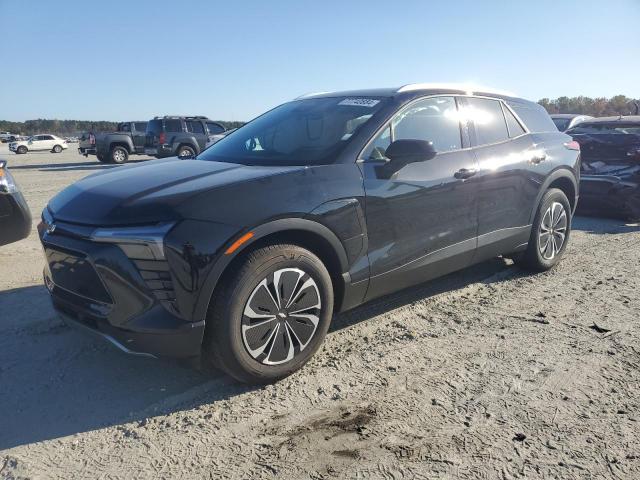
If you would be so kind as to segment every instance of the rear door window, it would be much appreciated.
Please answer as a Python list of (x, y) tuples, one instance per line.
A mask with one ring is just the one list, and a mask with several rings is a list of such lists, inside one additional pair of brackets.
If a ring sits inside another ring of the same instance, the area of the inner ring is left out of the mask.
[(147, 124), (144, 122), (137, 122), (133, 125), (135, 125), (135, 130), (138, 132), (144, 132), (146, 129)]
[(176, 119), (171, 119), (173, 120), (165, 120), (165, 131), (168, 132), (182, 132), (183, 130), (181, 121)]
[(477, 145), (484, 145), (502, 142), (509, 138), (509, 134), (500, 102), (496, 100), (472, 97), (467, 99), (468, 105), (465, 117), (473, 121), (475, 128)]

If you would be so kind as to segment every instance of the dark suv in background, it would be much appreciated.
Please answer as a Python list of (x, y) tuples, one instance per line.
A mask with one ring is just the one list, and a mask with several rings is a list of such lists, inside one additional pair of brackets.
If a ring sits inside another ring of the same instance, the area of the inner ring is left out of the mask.
[[(304, 96), (271, 110), (218, 141), (195, 158), (126, 166), (83, 178), (54, 197), (43, 212), (39, 232), (46, 256), (45, 281), (57, 310), (69, 320), (99, 332), (127, 352), (184, 357), (200, 355), (247, 383), (278, 380), (301, 367), (321, 345), (334, 313), (347, 310), (372, 299), (500, 255), (509, 255), (526, 268), (540, 271), (552, 268), (564, 254), (570, 234), (572, 215), (578, 199), (579, 149), (571, 137), (558, 131), (544, 109), (537, 104), (497, 91), (422, 84), (393, 88)], [(182, 139), (187, 136), (187, 118), (163, 118), (149, 124), (161, 126), (165, 144), (174, 145), (168, 123)]]
[(224, 132), (226, 128), (218, 123), (210, 120), (206, 117), (202, 116), (183, 117), (179, 116), (165, 116), (163, 117), (156, 117), (148, 122), (146, 131), (145, 154), (160, 158), (176, 156), (183, 158), (192, 157), (204, 150), (210, 137)]

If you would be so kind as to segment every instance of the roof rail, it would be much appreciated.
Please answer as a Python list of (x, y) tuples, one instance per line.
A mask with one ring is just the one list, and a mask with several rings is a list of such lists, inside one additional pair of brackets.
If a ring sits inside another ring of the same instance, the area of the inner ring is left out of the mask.
[(166, 115), (162, 116), (155, 116), (154, 119), (188, 119), (192, 120), (196, 119), (203, 120), (208, 120), (210, 119), (206, 116), (198, 116), (178, 115)]
[(447, 89), (464, 91), (468, 94), (481, 93), (488, 93), (513, 97), (518, 97), (515, 93), (511, 92), (473, 84), (465, 83), (415, 83), (411, 84), (408, 84), (401, 87), (397, 90), (397, 93), (419, 90), (434, 89)]

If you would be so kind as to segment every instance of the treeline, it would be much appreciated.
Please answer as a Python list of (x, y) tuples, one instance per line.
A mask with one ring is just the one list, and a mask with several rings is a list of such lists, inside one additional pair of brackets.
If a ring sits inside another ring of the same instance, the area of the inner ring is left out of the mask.
[[(59, 120), (38, 119), (36, 120), (28, 120), (24, 122), (15, 122), (0, 120), (0, 131), (8, 131), (15, 134), (24, 135), (32, 135), (40, 133), (49, 133), (61, 136), (70, 136), (77, 135), (86, 131), (111, 131), (116, 129), (118, 122), (100, 121)], [(223, 125), (228, 129), (235, 128), (242, 126), (245, 122), (233, 121), (216, 121)]]
[(604, 116), (639, 114), (638, 110), (640, 107), (640, 99), (629, 98), (624, 95), (618, 95), (611, 98), (592, 98), (583, 96), (573, 97), (567, 97), (565, 96), (554, 99), (542, 98), (538, 103), (544, 107), (550, 114), (559, 113), (583, 114), (597, 117)]

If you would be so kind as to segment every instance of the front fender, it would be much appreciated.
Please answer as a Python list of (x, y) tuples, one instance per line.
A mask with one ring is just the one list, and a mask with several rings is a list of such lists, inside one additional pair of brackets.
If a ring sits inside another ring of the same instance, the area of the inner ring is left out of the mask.
[[(194, 323), (205, 320), (211, 297), (221, 277), (231, 262), (257, 242), (269, 235), (280, 232), (303, 231), (322, 237), (335, 251), (342, 272), (348, 272), (348, 259), (346, 251), (339, 238), (327, 227), (315, 221), (297, 217), (273, 220), (252, 228), (241, 228), (210, 222), (187, 220), (180, 223), (166, 238), (166, 256), (174, 276), (174, 286), (179, 310)], [(248, 232), (254, 233), (252, 237), (231, 254), (224, 254), (231, 244)], [(202, 240), (184, 242), (186, 238)]]

